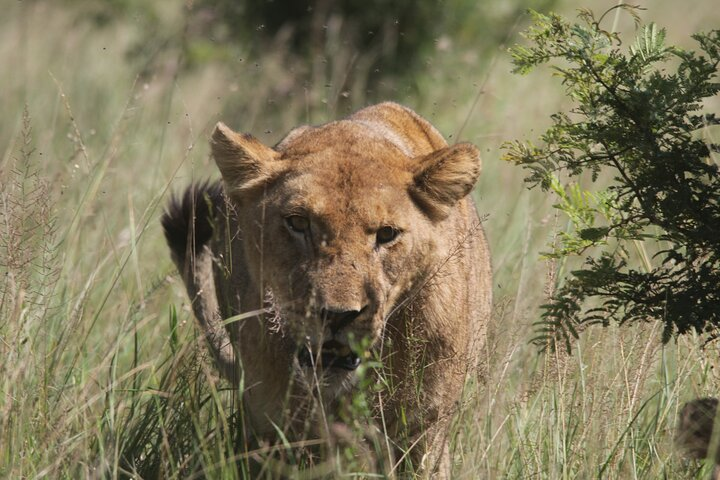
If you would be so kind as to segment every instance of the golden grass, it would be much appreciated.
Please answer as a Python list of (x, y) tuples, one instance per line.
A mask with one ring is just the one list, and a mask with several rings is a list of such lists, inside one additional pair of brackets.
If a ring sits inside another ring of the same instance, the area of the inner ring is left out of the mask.
[[(326, 93), (324, 84), (341, 82), (342, 70), (314, 76), (302, 62), (291, 61), (281, 49), (260, 60), (216, 62), (191, 71), (182, 70), (179, 41), (158, 48), (151, 65), (125, 55), (144, 34), (148, 22), (127, 17), (100, 29), (78, 19), (78, 10), (63, 2), (12, 2), (0, 20), (0, 101), (3, 106), (0, 136), (0, 272), (5, 278), (0, 294), (0, 477), (115, 477), (125, 475), (122, 455), (131, 452), (138, 464), (161, 457), (156, 475), (180, 477), (198, 469), (213, 477), (242, 477), (252, 456), (232, 451), (233, 399), (197, 357), (193, 321), (183, 289), (172, 268), (157, 221), (168, 193), (194, 180), (216, 176), (205, 145), (210, 126), (220, 118), (271, 143), (302, 121), (323, 122), (365, 101), (362, 88), (345, 103)], [(549, 199), (525, 190), (519, 168), (499, 163), (499, 145), (506, 139), (533, 137), (548, 124), (547, 116), (568, 103), (548, 75), (512, 76), (502, 49), (493, 60), (451, 49), (431, 60), (413, 90), (399, 90), (392, 99), (412, 106), (454, 139), (462, 127), (462, 138), (482, 147), (484, 170), (475, 195), (492, 244), (496, 279), (496, 313), (484, 362), (487, 372), (484, 382), (470, 381), (453, 443), (457, 478), (701, 478), (710, 471), (680, 459), (672, 444), (672, 432), (679, 405), (692, 397), (717, 394), (720, 383), (716, 346), (700, 349), (703, 340), (689, 336), (661, 345), (656, 323), (629, 328), (590, 329), (573, 345), (575, 353), (541, 355), (528, 343), (539, 306), (556, 277), (538, 255), (558, 225)], [(669, 41), (689, 46), (688, 33), (718, 25), (719, 15), (712, 1), (693, 2), (693, 9), (665, 0), (647, 3), (646, 17), (669, 27)], [(157, 30), (181, 41), (182, 11), (165, 1)], [(308, 74), (318, 82), (306, 86), (292, 75)], [(618, 27), (630, 32), (632, 21), (620, 16)], [(586, 5), (602, 11), (608, 2), (592, 1)]]

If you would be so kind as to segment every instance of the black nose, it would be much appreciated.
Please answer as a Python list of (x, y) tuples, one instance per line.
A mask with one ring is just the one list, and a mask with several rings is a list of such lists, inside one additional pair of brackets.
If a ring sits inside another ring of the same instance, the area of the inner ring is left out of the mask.
[(337, 333), (351, 323), (363, 313), (368, 307), (364, 307), (359, 310), (351, 310), (341, 311), (343, 310), (329, 308), (321, 310), (321, 316), (333, 334)]

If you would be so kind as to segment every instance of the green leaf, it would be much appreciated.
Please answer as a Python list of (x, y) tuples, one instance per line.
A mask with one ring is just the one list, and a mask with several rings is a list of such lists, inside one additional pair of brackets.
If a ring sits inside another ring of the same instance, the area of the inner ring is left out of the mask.
[(563, 342), (569, 350), (571, 337), (576, 337), (584, 325), (629, 324), (650, 319), (664, 321), (663, 342), (673, 335), (693, 331), (713, 337), (720, 335), (720, 297), (716, 288), (720, 283), (720, 170), (717, 163), (720, 141), (710, 128), (719, 123), (715, 112), (706, 111), (719, 91), (718, 70), (720, 63), (720, 30), (694, 35), (701, 52), (686, 51), (665, 43), (666, 31), (653, 24), (644, 25), (626, 52), (617, 35), (599, 28), (609, 10), (597, 21), (591, 11), (581, 11), (575, 24), (555, 15), (534, 14), (535, 23), (525, 34), (531, 45), (513, 48), (515, 68), (523, 72), (540, 63), (547, 63), (552, 75), (560, 79), (573, 106), (567, 111), (551, 114), (552, 125), (535, 144), (525, 140), (504, 143), (504, 158), (526, 169), (528, 187), (550, 192), (556, 200), (554, 207), (567, 221), (544, 256), (562, 260), (573, 255), (581, 257), (581, 266), (570, 271), (542, 310), (534, 342), (546, 348)]
[(590, 241), (591, 242), (597, 242), (605, 238), (609, 231), (609, 227), (592, 227), (590, 228), (586, 228), (579, 231), (578, 234), (581, 239)]
[(177, 326), (178, 326), (177, 312), (174, 304), (170, 304), (169, 309), (169, 315), (168, 315), (170, 334), (170, 345), (171, 351), (175, 354), (177, 350), (178, 344)]
[(632, 55), (640, 57), (645, 62), (651, 62), (662, 58), (668, 51), (665, 45), (665, 41), (666, 33), (665, 29), (659, 29), (655, 23), (642, 26), (640, 33), (636, 38), (634, 44), (630, 46), (630, 51)]

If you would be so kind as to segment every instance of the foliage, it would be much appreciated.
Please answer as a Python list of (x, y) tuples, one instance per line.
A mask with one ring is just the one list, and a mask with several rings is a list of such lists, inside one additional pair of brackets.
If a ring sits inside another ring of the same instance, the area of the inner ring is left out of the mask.
[(200, 0), (198, 10), (211, 10), (215, 20), (213, 32), (216, 38), (243, 42), (274, 39), (279, 35), (288, 37), (295, 51), (303, 53), (322, 54), (325, 42), (336, 40), (360, 54), (374, 56), (373, 71), (382, 75), (405, 73), (421, 65), (440, 36), (447, 35), (453, 37), (471, 30), (474, 43), (478, 42), (477, 33), (483, 31), (483, 39), (490, 46), (489, 37), (504, 36), (518, 16), (529, 5), (538, 9), (548, 8), (555, 0), (536, 0), (529, 2), (512, 2), (509, 8), (500, 8), (497, 1), (479, 3), (463, 0), (417, 2), (412, 0), (347, 0), (336, 2), (321, 0), (273, 0)]
[(96, 26), (101, 27), (105, 26), (122, 18), (132, 17), (136, 20), (141, 17), (145, 17), (145, 20), (157, 25), (159, 19), (155, 9), (150, 2), (144, 2), (140, 0), (63, 0), (69, 6), (77, 8), (82, 18), (91, 20)]
[[(720, 56), (720, 30), (694, 35), (701, 53), (665, 45), (665, 31), (652, 24), (643, 26), (628, 52), (620, 48), (620, 35), (603, 30), (591, 11), (581, 11), (578, 23), (570, 23), (559, 16), (534, 13), (534, 25), (525, 33), (533, 46), (517, 46), (511, 49), (516, 72), (525, 74), (538, 65), (549, 64), (575, 105), (570, 110), (552, 115), (553, 125), (541, 136), (542, 146), (519, 142), (505, 144), (505, 158), (529, 170), (528, 183), (554, 193), (560, 201), (554, 207), (568, 218), (570, 227), (552, 246), (549, 257), (563, 260), (575, 255), (585, 258), (581, 268), (572, 271), (544, 306), (537, 342), (548, 347), (561, 339), (569, 350), (571, 337), (588, 324), (630, 323), (655, 319), (664, 322), (663, 340), (667, 342), (674, 333), (703, 332), (716, 336), (720, 321), (720, 183), (717, 160), (718, 143), (704, 138), (710, 126), (720, 123), (714, 113), (703, 113), (703, 103), (720, 92), (717, 73)], [(590, 192), (583, 189), (582, 184), (592, 183)], [(633, 7), (622, 7), (634, 15)]]
[(231, 40), (247, 41), (249, 36), (267, 41), (284, 31), (295, 51), (316, 54), (322, 51), (329, 29), (342, 29), (340, 40), (363, 52), (372, 51), (380, 60), (383, 66), (389, 66), (395, 61), (398, 71), (407, 66), (432, 44), (436, 20), (442, 16), (443, 2), (433, 1), (418, 4), (410, 0), (391, 2), (384, 0), (330, 2), (321, 0), (283, 1), (249, 0), (239, 1), (235, 0), (199, 2), (200, 7), (211, 8), (217, 23), (225, 26), (225, 37)]
[[(230, 63), (261, 59), (287, 47), (287, 52), (305, 61), (319, 62), (325, 69), (340, 68), (345, 76), (359, 76), (373, 87), (385, 81), (402, 78), (409, 81), (429, 61), (436, 49), (446, 50), (457, 44), (481, 48), (483, 55), (505, 39), (528, 7), (544, 11), (556, 4), (558, 0), (531, 0), (506, 2), (495, 0), (478, 3), (472, 0), (434, 0), (423, 2), (408, 0), (345, 0), (337, 2), (322, 0), (197, 0), (185, 4), (181, 45), (184, 49), (184, 63), (187, 68), (213, 61)], [(143, 38), (128, 51), (129, 55), (147, 61), (157, 54), (158, 46), (167, 47), (177, 40), (177, 26), (164, 26), (162, 10), (152, 3), (135, 0), (63, 0), (69, 4), (80, 5), (84, 17), (101, 27), (113, 22), (131, 18), (144, 32)]]

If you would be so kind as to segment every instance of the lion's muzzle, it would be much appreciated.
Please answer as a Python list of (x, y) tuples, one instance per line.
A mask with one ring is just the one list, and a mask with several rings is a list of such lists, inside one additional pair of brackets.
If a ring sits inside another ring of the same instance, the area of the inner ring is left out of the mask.
[(311, 348), (303, 347), (298, 351), (298, 360), (301, 366), (320, 369), (329, 369), (336, 368), (351, 371), (355, 370), (360, 364), (360, 357), (355, 353), (346, 345), (336, 340), (330, 340), (322, 344), (319, 351), (313, 351)]
[(333, 334), (339, 333), (364, 313), (365, 313), (369, 307), (365, 306), (358, 310), (323, 309), (321, 309), (320, 316)]

